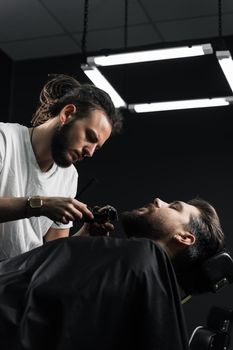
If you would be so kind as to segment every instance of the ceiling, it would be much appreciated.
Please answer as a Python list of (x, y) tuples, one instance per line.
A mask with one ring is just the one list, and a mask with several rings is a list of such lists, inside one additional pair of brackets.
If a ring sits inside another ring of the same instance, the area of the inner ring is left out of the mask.
[[(0, 48), (14, 61), (45, 57), (49, 57), (82, 53), (82, 48), (84, 0), (0, 0)], [(128, 13), (127, 48), (146, 45), (214, 37), (218, 37), (218, 0), (128, 0)], [(89, 0), (88, 25), (88, 30), (86, 38), (86, 52), (93, 52), (103, 49), (119, 49), (124, 48), (125, 29), (125, 0)], [(224, 0), (222, 4), (222, 32), (224, 36), (233, 35), (233, 0)]]

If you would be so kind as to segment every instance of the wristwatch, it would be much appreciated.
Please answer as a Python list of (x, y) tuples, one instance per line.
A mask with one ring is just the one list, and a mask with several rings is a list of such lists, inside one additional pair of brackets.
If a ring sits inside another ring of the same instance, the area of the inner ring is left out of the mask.
[(38, 216), (37, 217), (41, 215), (41, 209), (43, 205), (43, 201), (40, 196), (37, 195), (35, 196), (28, 197), (27, 202), (27, 211), (28, 217), (34, 216)]

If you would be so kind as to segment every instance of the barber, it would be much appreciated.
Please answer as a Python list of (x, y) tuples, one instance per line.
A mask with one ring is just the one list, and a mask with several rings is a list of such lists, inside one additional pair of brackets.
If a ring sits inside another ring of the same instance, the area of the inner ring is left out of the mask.
[(85, 157), (92, 157), (95, 152), (100, 149), (112, 134), (118, 132), (121, 128), (122, 123), (120, 114), (116, 110), (108, 94), (93, 85), (81, 84), (74, 78), (66, 75), (55, 75), (44, 86), (40, 94), (40, 104), (33, 117), (33, 127), (31, 128), (15, 123), (0, 123), (0, 259), (9, 258), (25, 252), (43, 244), (43, 239), (45, 241), (68, 236), (73, 220), (81, 220), (85, 217), (91, 220), (93, 215), (86, 205), (75, 198), (77, 192), (78, 176), (74, 163), (81, 161)]

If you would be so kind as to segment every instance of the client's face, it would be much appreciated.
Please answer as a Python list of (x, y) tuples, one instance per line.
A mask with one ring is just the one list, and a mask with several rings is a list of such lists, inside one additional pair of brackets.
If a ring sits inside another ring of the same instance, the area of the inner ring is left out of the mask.
[(164, 202), (158, 198), (156, 198), (153, 203), (148, 204), (141, 208), (126, 212), (122, 213), (122, 224), (125, 232), (128, 237), (145, 237), (150, 238), (156, 240), (165, 240), (170, 238), (171, 236), (184, 229), (185, 226), (189, 223), (191, 216), (199, 216), (200, 214), (199, 210), (195, 207), (184, 202), (180, 201), (176, 201), (169, 203)]

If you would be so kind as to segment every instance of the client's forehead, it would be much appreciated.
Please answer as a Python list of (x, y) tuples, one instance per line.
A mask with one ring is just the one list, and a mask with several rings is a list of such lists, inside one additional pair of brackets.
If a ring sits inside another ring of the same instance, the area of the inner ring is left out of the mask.
[(192, 216), (195, 216), (196, 217), (200, 215), (200, 210), (195, 206), (186, 202), (180, 201), (178, 202), (181, 204), (182, 210), (186, 212), (188, 214)]

